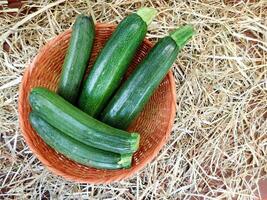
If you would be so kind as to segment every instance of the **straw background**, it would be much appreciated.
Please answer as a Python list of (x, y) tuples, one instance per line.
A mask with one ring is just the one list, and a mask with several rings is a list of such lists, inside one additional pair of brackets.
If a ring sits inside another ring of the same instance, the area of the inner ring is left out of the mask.
[[(55, 1), (41, 0), (39, 1), (26, 1), (22, 4), (15, 0), (8, 6), (6, 1), (0, 1), (0, 199), (137, 199), (256, 199), (259, 194), (258, 181), (266, 177), (267, 169), (267, 25), (267, 0), (242, 1), (236, 0), (176, 1), (160, 0), (99, 0), (95, 1), (83, 0), (63, 0)], [(176, 78), (177, 94), (177, 115), (170, 139), (156, 159), (144, 169), (130, 179), (107, 185), (79, 184), (67, 181), (54, 175), (44, 168), (28, 148), (20, 133), (18, 125), (17, 109), (18, 89), (25, 68), (43, 45), (52, 38), (70, 27), (78, 13), (91, 14), (96, 21), (117, 24), (125, 16), (142, 6), (156, 7), (159, 13), (150, 27), (147, 36), (151, 41), (156, 41), (177, 27), (186, 23), (192, 23), (196, 28), (197, 34), (180, 54), (173, 69)]]

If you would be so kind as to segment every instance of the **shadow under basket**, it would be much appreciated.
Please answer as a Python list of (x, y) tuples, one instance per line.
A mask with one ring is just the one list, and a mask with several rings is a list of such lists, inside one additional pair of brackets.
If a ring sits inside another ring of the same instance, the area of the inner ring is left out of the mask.
[[(171, 131), (175, 115), (175, 101), (176, 97), (174, 77), (171, 70), (167, 75), (153, 95), (138, 118), (131, 124), (128, 130), (141, 133), (140, 147), (133, 157), (132, 167), (128, 169), (112, 170), (102, 170), (89, 167), (82, 165), (70, 160), (61, 154), (49, 147), (38, 135), (33, 129), (29, 122), (29, 114), (31, 110), (28, 99), (31, 89), (38, 86), (42, 86), (54, 91), (56, 91), (58, 84), (65, 56), (71, 35), (71, 30), (67, 30), (50, 41), (43, 47), (30, 65), (26, 69), (20, 86), (18, 107), (19, 109), (19, 122), (22, 133), (29, 147), (39, 160), (50, 170), (54, 173), (72, 181), (97, 184), (104, 183), (109, 183), (130, 177), (144, 167), (156, 156), (167, 141)], [(97, 24), (94, 45), (89, 65), (91, 67), (101, 49), (114, 30), (116, 26), (105, 24)], [(124, 79), (130, 74), (137, 65), (146, 55), (153, 45), (146, 38), (139, 48), (126, 74)], [(91, 70), (89, 67), (87, 73)]]

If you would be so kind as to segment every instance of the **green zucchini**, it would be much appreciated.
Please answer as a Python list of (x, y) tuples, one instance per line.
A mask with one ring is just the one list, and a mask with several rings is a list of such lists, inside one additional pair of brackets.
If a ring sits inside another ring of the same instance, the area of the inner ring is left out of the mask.
[(140, 136), (138, 133), (129, 133), (109, 126), (97, 120), (83, 112), (57, 94), (45, 88), (37, 87), (32, 90), (29, 97), (31, 106), (32, 108), (37, 114), (51, 125), (55, 127), (67, 135), (83, 143), (96, 148), (117, 153), (124, 154), (133, 153), (138, 149)]
[(63, 68), (60, 79), (59, 83), (58, 92), (61, 96), (70, 102), (75, 103), (77, 99), (79, 92), (80, 87), (85, 71), (87, 67), (91, 52), (95, 35), (95, 30), (93, 21), (91, 17), (82, 15), (79, 15), (76, 20), (72, 28), (70, 43), (64, 61)]
[(128, 16), (119, 24), (98, 56), (94, 65), (87, 78), (84, 83), (78, 103), (79, 107), (88, 114), (92, 116), (98, 116), (98, 115), (104, 107), (111, 96), (120, 84), (121, 80), (129, 65), (137, 49), (142, 42), (146, 34), (148, 25), (154, 17), (156, 13), (155, 9), (149, 8), (143, 8), (134, 13)]
[(100, 117), (101, 121), (110, 125), (117, 128), (126, 129), (132, 121), (136, 118), (150, 98), (154, 91), (158, 86), (167, 73), (174, 62), (175, 61), (179, 51), (187, 42), (192, 36), (194, 32), (192, 26), (187, 25), (178, 29), (169, 36), (162, 38), (152, 49), (148, 54), (145, 59), (141, 62), (127, 80), (122, 85), (110, 101), (107, 106), (102, 113)]
[(29, 117), (31, 125), (35, 129), (38, 134), (47, 144), (58, 152), (66, 156), (66, 157), (79, 163), (88, 166), (103, 169), (113, 169), (128, 168), (131, 166), (132, 154), (126, 154), (122, 155), (94, 148), (79, 142), (72, 138), (64, 134), (60, 131), (49, 124), (46, 121), (39, 117), (37, 113), (31, 112)]

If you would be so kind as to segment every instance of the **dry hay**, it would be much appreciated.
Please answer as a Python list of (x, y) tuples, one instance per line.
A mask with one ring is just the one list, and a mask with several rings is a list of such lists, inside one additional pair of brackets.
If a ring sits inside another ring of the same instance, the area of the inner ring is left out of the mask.
[[(68, 1), (59, 5), (57, 1), (42, 0), (37, 3), (33, 1), (29, 1), (21, 8), (25, 10), (31, 8), (32, 12), (27, 16), (12, 16), (0, 10), (0, 38), (1, 48), (4, 40), (9, 53), (1, 49), (0, 54), (0, 174), (0, 198), (37, 199), (48, 197), (55, 199), (80, 199), (89, 197), (93, 199), (205, 199), (255, 199), (258, 192), (257, 182), (267, 172), (267, 106), (267, 0), (253, 1), (221, 1), (217, 0), (202, 1), (126, 0), (108, 1), (100, 0), (95, 2), (85, 1)], [(148, 37), (155, 41), (176, 27), (186, 23), (191, 23), (197, 28), (197, 34), (190, 43), (181, 53), (173, 70), (175, 74), (177, 85), (177, 115), (172, 134), (168, 143), (155, 160), (132, 178), (114, 184), (103, 185), (78, 184), (66, 181), (52, 174), (43, 167), (27, 147), (20, 133), (18, 125), (17, 110), (18, 87), (25, 68), (25, 64), (30, 62), (37, 52), (47, 41), (66, 29), (70, 27), (78, 13), (84, 13), (91, 14), (97, 22), (117, 23), (127, 14), (143, 5), (157, 7), (159, 14), (149, 29)]]

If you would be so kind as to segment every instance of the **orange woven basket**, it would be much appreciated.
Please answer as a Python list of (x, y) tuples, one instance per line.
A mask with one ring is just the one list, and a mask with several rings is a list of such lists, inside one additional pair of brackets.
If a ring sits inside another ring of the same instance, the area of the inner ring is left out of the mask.
[[(103, 170), (92, 168), (82, 165), (70, 160), (64, 156), (58, 153), (43, 142), (43, 141), (32, 128), (29, 122), (28, 117), (31, 110), (28, 99), (29, 93), (33, 87), (39, 86), (43, 86), (52, 90), (56, 91), (64, 59), (71, 35), (71, 30), (67, 30), (50, 41), (43, 47), (30, 65), (25, 71), (20, 87), (19, 96), (19, 122), (22, 133), (29, 147), (41, 162), (50, 170), (56, 174), (73, 181), (98, 184), (103, 183), (108, 183), (127, 178), (131, 176), (151, 161), (155, 157), (166, 142), (171, 131), (175, 115), (175, 100), (176, 98), (174, 78), (171, 71), (167, 75), (153, 95), (141, 114), (129, 127), (129, 131), (138, 131), (141, 135), (140, 148), (134, 155), (131, 169), (111, 170)], [(96, 35), (93, 49), (89, 65), (92, 66), (99, 52), (107, 40), (115, 29), (115, 25), (100, 24), (96, 24)], [(137, 65), (146, 55), (153, 45), (146, 39), (145, 39), (136, 54), (126, 74), (125, 78), (130, 74)], [(88, 68), (87, 73), (91, 70)]]

